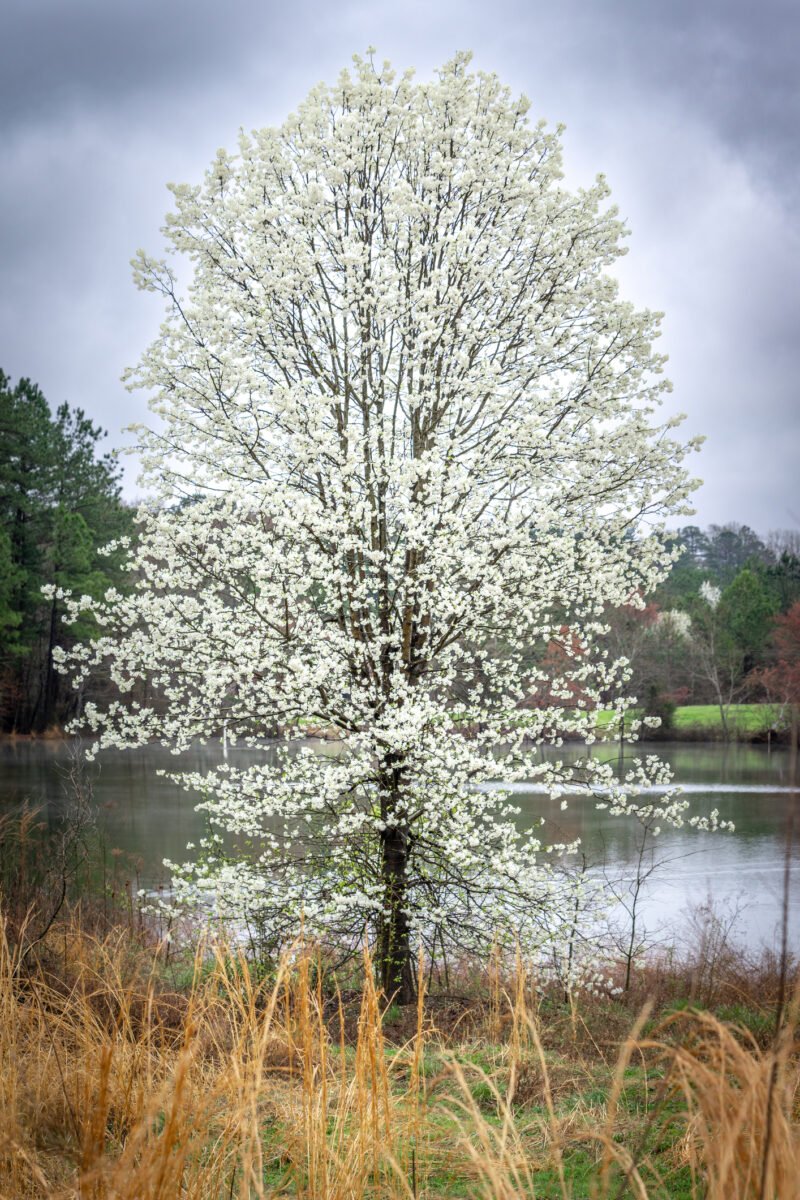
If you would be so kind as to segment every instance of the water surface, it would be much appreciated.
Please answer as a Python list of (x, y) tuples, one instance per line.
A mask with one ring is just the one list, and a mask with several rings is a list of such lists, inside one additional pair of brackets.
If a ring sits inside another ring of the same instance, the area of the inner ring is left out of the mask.
[[(671, 937), (689, 928), (689, 912), (711, 900), (721, 915), (738, 912), (738, 934), (749, 946), (775, 942), (781, 908), (786, 820), (791, 811), (787, 752), (762, 746), (660, 743), (656, 746), (639, 745), (636, 754), (656, 752), (671, 764), (676, 779), (692, 803), (691, 812), (706, 816), (715, 807), (723, 819), (735, 822), (735, 834), (663, 829), (656, 842), (655, 861), (659, 864), (645, 887), (644, 919), (654, 941), (669, 928)], [(206, 830), (205, 815), (194, 811), (196, 799), (158, 773), (177, 769), (204, 772), (223, 758), (220, 744), (199, 745), (179, 758), (158, 744), (131, 751), (107, 750), (87, 769), (100, 835), (106, 855), (148, 888), (168, 881), (161, 860), (186, 860), (186, 842), (198, 842)], [(515, 784), (513, 800), (520, 808), (519, 824), (526, 825), (545, 817), (546, 842), (570, 842), (579, 837), (592, 873), (605, 871), (619, 878), (631, 875), (638, 851), (639, 827), (635, 820), (600, 813), (589, 796), (568, 796), (568, 810), (534, 786)], [(6, 810), (26, 800), (43, 810), (44, 819), (57, 824), (64, 810), (71, 747), (68, 743), (20, 740), (0, 742), (0, 809)], [(791, 859), (790, 932), (792, 944), (800, 951), (800, 820)], [(229, 762), (241, 766), (273, 757), (276, 749), (268, 744), (260, 749), (232, 748)], [(586, 753), (582, 746), (558, 750), (562, 759)], [(617, 760), (616, 747), (595, 747), (595, 753)]]

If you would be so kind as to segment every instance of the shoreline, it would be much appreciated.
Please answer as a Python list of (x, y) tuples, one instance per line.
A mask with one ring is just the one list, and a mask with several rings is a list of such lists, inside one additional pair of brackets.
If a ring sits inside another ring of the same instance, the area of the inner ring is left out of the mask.
[[(750, 727), (732, 724), (726, 739), (719, 719), (713, 723), (704, 721), (693, 724), (675, 725), (647, 730), (647, 737), (640, 737), (636, 742), (647, 743), (681, 743), (744, 744), (788, 747), (790, 740), (790, 727), (776, 728), (766, 726)], [(24, 733), (13, 731), (0, 733), (0, 742), (61, 743), (72, 741), (74, 736), (65, 733), (64, 729), (51, 727), (47, 731)], [(325, 742), (334, 743), (341, 740), (337, 735), (329, 730), (313, 727), (308, 730), (304, 737), (293, 739), (298, 742)], [(619, 738), (598, 736), (593, 745), (619, 745)], [(584, 740), (567, 732), (563, 736), (565, 742), (578, 743)], [(529, 745), (538, 744), (526, 738), (525, 742)], [(626, 745), (631, 741), (625, 736)]]

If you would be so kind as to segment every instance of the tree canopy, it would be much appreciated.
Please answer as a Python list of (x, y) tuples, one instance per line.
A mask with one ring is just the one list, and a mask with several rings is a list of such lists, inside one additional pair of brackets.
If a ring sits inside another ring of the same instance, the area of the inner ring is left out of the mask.
[[(528, 104), (458, 56), (427, 83), (360, 59), (331, 86), (319, 86), (281, 128), (242, 134), (236, 154), (219, 152), (202, 185), (177, 185), (165, 232), (172, 250), (192, 262), (193, 286), (182, 296), (173, 265), (138, 255), (135, 278), (167, 300), (167, 321), (130, 380), (151, 392), (159, 427), (140, 430), (146, 475), (158, 499), (143, 511), (134, 593), (71, 602), (74, 617), (90, 608), (107, 633), (72, 656), (78, 677), (105, 660), (122, 693), (146, 678), (163, 703), (86, 706), (100, 744), (134, 745), (156, 736), (180, 748), (221, 731), (253, 742), (278, 729), (287, 742), (279, 764), (178, 776), (199, 795), (214, 828), (202, 860), (177, 878), (178, 897), (213, 891), (223, 911), (257, 921), (277, 940), (300, 925), (353, 946), (372, 929), (386, 989), (410, 997), (412, 943), (472, 948), (503, 927), (537, 941), (549, 929), (557, 886), (535, 832), (518, 832), (507, 786), (530, 777), (555, 791), (578, 781), (599, 789), (616, 812), (635, 802), (631, 788), (650, 777), (644, 762), (620, 782), (592, 757), (573, 767), (532, 755), (526, 744), (557, 743), (567, 729), (592, 737), (601, 696), (624, 712), (625, 663), (608, 657), (598, 640), (608, 604), (637, 604), (669, 569), (671, 552), (648, 522), (682, 511), (691, 485), (683, 465), (686, 449), (654, 415), (667, 384), (654, 349), (659, 317), (622, 301), (611, 274), (625, 232), (602, 179), (575, 194), (562, 187), (559, 134), (527, 120)], [(312, 723), (337, 729), (340, 751), (326, 758), (292, 744)], [(257, 840), (249, 858), (226, 856), (221, 833)], [(559, 687), (547, 668), (548, 647), (563, 646)], [(665, 817), (680, 820), (681, 807), (664, 802)], [(528, 702), (546, 688), (548, 705)]]

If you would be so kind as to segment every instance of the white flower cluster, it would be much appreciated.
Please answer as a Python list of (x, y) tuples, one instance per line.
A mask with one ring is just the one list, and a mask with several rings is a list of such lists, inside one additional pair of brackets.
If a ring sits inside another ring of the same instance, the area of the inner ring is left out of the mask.
[(721, 599), (721, 589), (707, 580), (701, 584), (699, 591), (700, 596), (711, 609), (715, 611)]
[[(172, 267), (139, 254), (136, 279), (168, 300), (167, 321), (130, 380), (151, 392), (158, 428), (139, 430), (146, 479), (156, 498), (139, 511), (140, 538), (131, 551), (132, 593), (71, 601), (71, 616), (92, 606), (102, 633), (63, 664), (78, 680), (104, 662), (121, 697), (84, 715), (100, 746), (134, 746), (157, 738), (180, 754), (190, 743), (220, 735), (253, 745), (278, 728), (287, 742), (278, 764), (178, 775), (206, 811), (213, 830), (253, 841), (250, 859), (229, 860), (213, 836), (197, 865), (176, 870), (176, 901), (210, 897), (231, 916), (257, 917), (278, 940), (299, 927), (358, 941), (366, 921), (388, 945), (406, 946), (413, 931), (463, 947), (485, 948), (488, 930), (512, 928), (542, 942), (561, 893), (536, 835), (519, 830), (506, 794), (479, 785), (533, 779), (555, 792), (577, 782), (611, 797), (612, 811), (631, 812), (638, 782), (661, 777), (661, 765), (642, 766), (636, 779), (618, 785), (608, 764), (544, 762), (529, 747), (595, 735), (596, 709), (612, 700), (619, 721), (630, 705), (620, 694), (630, 667), (599, 649), (603, 612), (653, 588), (672, 560), (650, 518), (687, 511), (686, 451), (652, 415), (667, 385), (652, 346), (659, 317), (620, 300), (610, 275), (624, 231), (602, 180), (575, 195), (562, 189), (558, 135), (526, 120), (527, 101), (513, 99), (492, 75), (471, 76), (461, 55), (425, 84), (357, 59), (333, 87), (318, 86), (283, 127), (241, 136), (236, 155), (219, 154), (201, 186), (177, 186), (165, 233), (173, 250), (193, 263), (193, 285), (182, 298)], [(334, 757), (293, 750), (309, 724), (336, 727), (342, 743)], [(554, 645), (560, 656), (557, 678), (546, 663)], [(681, 819), (682, 809), (663, 806), (662, 820)]]
[(688, 639), (691, 634), (691, 615), (679, 609), (664, 610), (658, 614), (658, 623), (663, 629), (684, 640)]

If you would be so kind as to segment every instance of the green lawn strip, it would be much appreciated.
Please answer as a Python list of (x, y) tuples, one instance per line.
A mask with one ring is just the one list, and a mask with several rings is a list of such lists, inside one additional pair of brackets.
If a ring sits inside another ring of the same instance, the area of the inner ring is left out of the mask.
[[(726, 712), (729, 729), (747, 732), (765, 732), (774, 726), (780, 715), (779, 707), (765, 703), (731, 704)], [(702, 731), (721, 736), (723, 731), (719, 706), (714, 704), (678, 706), (673, 712), (671, 724), (675, 731)], [(598, 709), (596, 715), (596, 733), (602, 737), (616, 717), (612, 709)], [(627, 713), (626, 728), (632, 719), (641, 719), (643, 710), (633, 709)], [(641, 739), (646, 741), (647, 729), (638, 731)]]
[[(729, 726), (749, 731), (767, 730), (773, 725), (778, 715), (778, 711), (775, 705), (752, 703), (730, 705), (727, 716)], [(721, 732), (722, 726), (720, 711), (718, 705), (692, 705), (678, 707), (673, 714), (673, 725), (677, 729), (704, 728)]]

